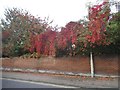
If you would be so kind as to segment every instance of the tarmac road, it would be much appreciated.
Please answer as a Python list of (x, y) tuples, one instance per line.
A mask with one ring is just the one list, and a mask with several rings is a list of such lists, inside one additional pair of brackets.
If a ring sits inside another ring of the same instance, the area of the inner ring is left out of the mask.
[[(46, 83), (50, 85), (45, 85), (47, 89), (47, 86), (49, 89), (49, 87), (53, 88), (51, 87), (59, 88), (65, 88), (65, 87), (65, 86), (69, 86), (70, 87), (66, 87), (67, 88), (75, 87), (82, 88), (118, 88), (119, 86), (118, 79), (116, 78), (108, 80), (103, 80), (105, 79), (99, 80), (98, 80), (94, 78), (93, 79), (89, 78), (85, 79), (79, 78), (71, 78), (65, 77), (55, 76), (45, 75), (34, 73), (29, 73), (13, 72), (2, 72), (2, 78), (12, 79), (26, 81), (30, 81), (31, 83), (31, 81), (35, 82)], [(4, 79), (3, 82), (3, 87), (6, 83), (4, 85)], [(55, 84), (53, 85), (51, 86), (51, 84)], [(57, 85), (57, 87), (55, 86), (54, 85)], [(8, 83), (10, 81), (9, 79)], [(64, 86), (64, 87), (62, 87), (60, 86)], [(44, 86), (43, 83), (42, 85)], [(32, 88), (34, 88), (33, 86)]]
[(35, 82), (29, 81), (19, 80), (11, 79), (4, 78), (0, 79), (2, 80), (2, 88), (71, 88), (73, 87), (64, 86), (52, 84), (47, 83)]

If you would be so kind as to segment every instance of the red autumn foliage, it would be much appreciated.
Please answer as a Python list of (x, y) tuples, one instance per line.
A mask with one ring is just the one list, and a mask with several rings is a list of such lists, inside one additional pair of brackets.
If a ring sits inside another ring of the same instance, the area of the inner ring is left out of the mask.
[[(13, 32), (16, 30), (16, 32), (20, 32), (17, 34), (15, 33), (16, 35), (17, 36), (12, 38), (17, 38), (16, 41), (19, 42), (19, 46), (20, 44), (22, 48), (23, 47), (31, 52), (31, 53), (36, 52), (37, 52), (38, 56), (43, 55), (55, 55), (56, 51), (56, 46), (57, 48), (57, 49), (61, 49), (63, 50), (67, 48), (65, 47), (69, 47), (71, 48), (73, 44), (74, 44), (76, 48), (78, 44), (79, 48), (78, 49), (82, 51), (85, 51), (85, 49), (90, 47), (94, 48), (96, 43), (96, 45), (108, 45), (109, 43), (110, 42), (106, 41), (106, 33), (105, 35), (106, 29), (106, 25), (109, 19), (110, 10), (109, 9), (106, 2), (101, 3), (103, 4), (98, 5), (94, 5), (94, 6), (89, 8), (89, 21), (86, 23), (81, 24), (78, 22), (70, 22), (64, 27), (62, 27), (60, 32), (58, 32), (52, 27), (50, 27), (50, 23), (45, 19), (43, 20), (40, 18), (36, 18), (30, 14), (27, 13), (25, 14), (18, 13), (14, 15), (17, 17), (17, 18), (15, 23), (10, 25), (15, 25), (13, 26), (18, 28), (17, 29), (12, 28)], [(3, 32), (3, 38), (5, 38), (9, 36), (9, 33), (5, 32)], [(18, 21), (22, 23), (20, 25), (18, 22)], [(21, 45), (21, 42), (25, 44), (23, 44)], [(22, 31), (22, 32), (20, 31), (21, 29)], [(21, 41), (22, 40), (24, 41)]]
[(71, 44), (76, 44), (77, 42), (77, 38), (79, 37), (77, 37), (79, 33), (78, 32), (79, 29), (84, 27), (83, 26), (83, 25), (80, 24), (76, 22), (69, 22), (65, 27), (61, 28), (61, 30), (59, 34), (58, 35), (58, 46), (59, 48), (63, 48), (63, 50), (66, 46), (67, 47), (68, 42), (71, 42)]
[[(43, 55), (55, 55), (56, 50), (56, 46), (60, 49), (64, 49), (69, 46), (70, 46), (71, 48), (72, 44), (76, 44), (81, 42), (83, 43), (83, 47), (80, 49), (83, 50), (87, 47), (87, 43), (89, 42), (95, 44), (99, 45), (102, 44), (106, 44), (105, 37), (107, 36), (103, 33), (106, 31), (106, 27), (105, 26), (108, 21), (109, 17), (109, 15), (110, 11), (107, 9), (106, 4), (108, 3), (103, 2), (102, 4), (98, 5), (94, 5), (93, 7), (89, 8), (89, 17), (88, 30), (91, 32), (81, 36), (86, 38), (88, 42), (85, 41), (85, 39), (83, 39), (83, 41), (78, 42), (78, 38), (82, 38), (78, 36), (80, 36), (80, 34), (84, 34), (79, 30), (83, 30), (84, 29), (84, 25), (77, 22), (70, 22), (64, 27), (62, 27), (60, 32), (54, 31), (52, 27), (49, 26), (48, 22), (44, 22), (46, 21), (44, 19), (43, 22), (40, 23), (41, 19), (37, 19), (34, 17), (33, 16), (25, 17), (23, 18), (30, 18), (32, 21), (29, 32), (30, 32), (30, 46), (29, 50), (31, 53), (36, 52), (37, 52), (38, 56)], [(39, 33), (39, 29), (41, 28), (41, 31)], [(42, 29), (43, 29), (45, 30), (42, 31)], [(94, 47), (93, 45), (92, 47)], [(68, 45), (69, 44), (71, 45)]]
[(46, 31), (40, 34), (36, 35), (31, 35), (31, 46), (29, 50), (32, 52), (36, 51), (39, 57), (42, 53), (42, 55), (55, 55), (55, 43), (54, 42), (56, 38), (56, 31), (49, 30), (47, 31)]
[(106, 27), (105, 27), (109, 19), (109, 16), (110, 12), (109, 7), (107, 2), (103, 2), (102, 4), (98, 5), (94, 5), (93, 7), (89, 8), (89, 22), (88, 26), (90, 33), (91, 31), (91, 36), (90, 34), (86, 36), (87, 40), (92, 43), (95, 43), (99, 45), (100, 44), (106, 44), (105, 41), (104, 42), (106, 36), (104, 32), (106, 31)]

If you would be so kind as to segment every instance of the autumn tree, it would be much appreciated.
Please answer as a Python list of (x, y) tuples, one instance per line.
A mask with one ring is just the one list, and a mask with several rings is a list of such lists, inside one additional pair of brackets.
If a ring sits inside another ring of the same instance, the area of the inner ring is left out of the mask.
[(86, 36), (89, 42), (91, 42), (93, 45), (94, 43), (98, 45), (101, 44), (108, 44), (110, 43), (105, 41), (106, 34), (105, 36), (106, 28), (109, 18), (110, 14), (110, 9), (108, 5), (108, 2), (103, 2), (102, 4), (98, 5), (94, 5), (94, 6), (89, 8), (89, 21), (88, 28), (90, 32), (91, 33), (87, 36)]
[[(68, 23), (64, 26), (66, 27), (62, 27), (60, 32), (58, 33), (57, 44), (57, 56), (62, 55), (60, 56), (65, 55), (74, 55), (78, 53), (80, 49), (79, 46), (79, 44), (77, 43), (83, 42), (85, 38), (84, 37), (83, 33), (85, 32), (84, 29), (83, 23), (82, 25), (80, 22), (72, 22), (72, 21)], [(82, 47), (82, 44), (81, 45)]]
[(3, 46), (3, 54), (14, 54), (12, 55), (17, 54), (24, 54), (25, 52), (29, 52), (29, 48), (31, 47), (31, 38), (35, 36), (32, 35), (37, 35), (47, 30), (45, 29), (48, 28), (50, 23), (49, 21), (48, 23), (48, 19), (44, 18), (46, 19), (42, 19), (39, 17), (34, 17), (33, 15), (29, 14), (29, 12), (25, 10), (16, 8), (12, 8), (14, 9), (6, 9), (5, 12), (5, 19), (3, 19), (1, 20), (3, 28), (2, 27), (3, 40), (2, 40), (4, 45)]
[(100, 52), (94, 48), (97, 48), (103, 46), (108, 46), (110, 43), (110, 41), (107, 37), (106, 31), (108, 22), (109, 22), (110, 13), (110, 9), (109, 4), (108, 2), (103, 2), (103, 3), (98, 5), (94, 5), (91, 7), (89, 7), (89, 12), (88, 21), (89, 19), (88, 26), (88, 31), (89, 31), (87, 35), (86, 33), (86, 38), (88, 43), (87, 44), (87, 48), (86, 48), (89, 52), (93, 51), (97, 53), (95, 54), (98, 54)]

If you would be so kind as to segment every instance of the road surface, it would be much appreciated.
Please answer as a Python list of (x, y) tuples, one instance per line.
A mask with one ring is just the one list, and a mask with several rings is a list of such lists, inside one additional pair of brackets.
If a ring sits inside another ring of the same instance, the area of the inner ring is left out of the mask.
[[(63, 76), (65, 77), (61, 76), (56, 76), (56, 75), (54, 76), (41, 74), (33, 73), (29, 73), (13, 72), (2, 72), (2, 78), (9, 78), (17, 80), (18, 78), (18, 80), (31, 81), (38, 82), (51, 83), (56, 85), (69, 86), (71, 87), (69, 88), (73, 87), (84, 88), (118, 88), (118, 80), (117, 78), (111, 79), (106, 80), (106, 79), (99, 80), (95, 78), (88, 78), (84, 79), (80, 77), (78, 78), (67, 77)], [(48, 87), (50, 86), (51, 88), (51, 85), (46, 86)], [(52, 87), (54, 87), (53, 85)], [(57, 88), (59, 88), (58, 86)], [(62, 88), (61, 86), (60, 88)], [(3, 83), (4, 85), (4, 82)]]
[(1, 81), (2, 79), (2, 88), (72, 88), (74, 87), (66, 86), (58, 85), (46, 83), (37, 82), (27, 81), (21, 80), (9, 79), (4, 78), (0, 79)]

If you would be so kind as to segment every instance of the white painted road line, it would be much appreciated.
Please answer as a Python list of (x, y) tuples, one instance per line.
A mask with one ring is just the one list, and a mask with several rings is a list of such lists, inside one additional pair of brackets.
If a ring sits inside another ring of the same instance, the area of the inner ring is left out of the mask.
[(0, 78), (1, 79), (14, 81), (19, 82), (27, 83), (36, 84), (43, 85), (52, 86), (58, 88), (76, 88), (78, 87), (70, 86), (58, 85), (46, 83), (38, 82), (30, 81), (20, 80), (7, 78)]

